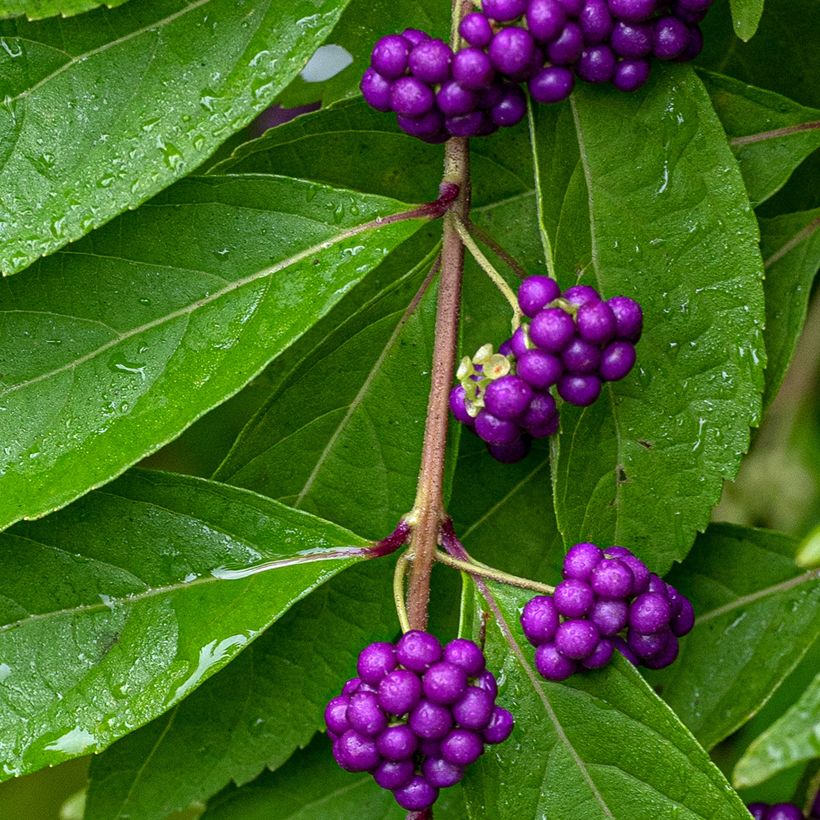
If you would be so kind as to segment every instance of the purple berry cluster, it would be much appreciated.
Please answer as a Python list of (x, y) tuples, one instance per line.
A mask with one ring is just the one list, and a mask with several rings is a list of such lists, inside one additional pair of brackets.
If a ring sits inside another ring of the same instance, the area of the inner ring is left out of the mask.
[(430, 633), (415, 630), (405, 633), (395, 645), (385, 642), (372, 643), (360, 653), (357, 668), (358, 676), (346, 682), (340, 695), (330, 700), (324, 713), (336, 763), (350, 772), (370, 772), (378, 785), (391, 791), (399, 805), (408, 811), (424, 811), (436, 801), (440, 789), (460, 782), (466, 767), (480, 757), (486, 744), (502, 743), (511, 734), (515, 721), (508, 711), (496, 705), (497, 687), (494, 675), (486, 669), (484, 654), (474, 642), (457, 638), (444, 646)]
[[(694, 625), (694, 611), (688, 599), (648, 569), (630, 550), (618, 545), (603, 550), (591, 543), (583, 542), (573, 546), (565, 557), (562, 573), (564, 579), (556, 588), (553, 596), (536, 596), (525, 605), (520, 620), (525, 636), (536, 647), (535, 664), (539, 673), (547, 680), (562, 681), (581, 669), (597, 669), (606, 666), (616, 648), (634, 664), (658, 670), (671, 664), (678, 655), (678, 638), (688, 633)], [(619, 635), (626, 629), (625, 639)]]
[(556, 432), (559, 425), (558, 409), (550, 390), (554, 387), (563, 401), (580, 406), (590, 405), (599, 397), (603, 382), (620, 380), (630, 372), (636, 360), (635, 345), (642, 334), (643, 315), (638, 303), (622, 295), (603, 301), (595, 289), (587, 285), (575, 285), (562, 293), (554, 279), (536, 274), (523, 280), (518, 291), (518, 305), (529, 323), (523, 323), (494, 355), (490, 346), (482, 347), (473, 359), (465, 358), (457, 374), (460, 383), (450, 393), (450, 407), (456, 419), (473, 429), (487, 444), (492, 456), (503, 462), (517, 461), (527, 454), (532, 439), (546, 437)]
[(487, 135), (501, 127), (515, 125), (526, 113), (526, 100), (520, 85), (526, 82), (531, 98), (542, 103), (557, 103), (569, 97), (577, 77), (589, 83), (611, 83), (620, 91), (634, 91), (648, 80), (652, 59), (686, 61), (699, 55), (704, 40), (698, 25), (714, 0), (483, 0), (482, 9), (463, 18), (458, 31), (465, 45), (455, 52), (444, 42), (414, 28), (378, 39), (360, 86), (366, 101), (377, 110), (396, 112), (401, 129), (428, 142), (441, 142), (449, 136), (469, 137)]
[(790, 803), (785, 803), (769, 804), (761, 802), (755, 802), (747, 805), (749, 811), (754, 820), (804, 820), (804, 816), (802, 811), (797, 805)]

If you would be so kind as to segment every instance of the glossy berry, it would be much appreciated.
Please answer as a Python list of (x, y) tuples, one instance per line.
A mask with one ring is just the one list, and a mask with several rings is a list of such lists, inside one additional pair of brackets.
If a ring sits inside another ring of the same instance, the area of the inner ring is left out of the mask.
[(402, 761), (385, 761), (379, 765), (373, 774), (374, 779), (378, 785), (385, 789), (392, 790), (405, 785), (411, 780), (415, 772), (415, 768), (411, 760), (404, 760)]
[(614, 341), (606, 347), (601, 355), (598, 367), (600, 377), (605, 381), (615, 381), (623, 379), (632, 369), (636, 360), (636, 354), (634, 346), (630, 342)]
[(449, 709), (444, 706), (428, 700), (422, 699), (410, 713), (408, 724), (413, 731), (418, 737), (430, 739), (439, 739), (445, 736), (453, 724), (453, 718)]
[(371, 67), (364, 72), (360, 85), (360, 89), (366, 102), (375, 109), (384, 112), (391, 111), (390, 95), (392, 84), (388, 79), (384, 77)]
[(688, 599), (684, 599), (682, 603), (681, 611), (674, 617), (671, 623), (671, 628), (674, 636), (681, 637), (689, 633), (693, 627), (695, 622), (695, 614), (691, 603)]
[(503, 29), (496, 34), (489, 46), (488, 54), (494, 68), (501, 73), (512, 78), (517, 78), (531, 66), (535, 52), (536, 46), (532, 36), (527, 30), (519, 27), (512, 26)]
[(371, 65), (379, 74), (389, 79), (394, 79), (402, 76), (407, 68), (412, 44), (406, 39), (400, 35), (389, 35), (381, 38), (375, 45), (371, 55)]
[(408, 811), (422, 811), (433, 805), (438, 797), (438, 789), (433, 786), (420, 776), (415, 776), (405, 785), (393, 790), (394, 797), (399, 805)]
[(532, 320), (529, 330), (529, 337), (536, 346), (548, 352), (559, 352), (568, 344), (575, 334), (575, 325), (570, 315), (561, 308), (548, 308), (539, 312)]
[(625, 600), (602, 599), (595, 602), (591, 609), (589, 616), (590, 621), (595, 625), (601, 635), (605, 637), (611, 637), (622, 631), (629, 621), (629, 606)]
[(574, 375), (592, 374), (596, 372), (601, 360), (600, 347), (577, 336), (564, 348), (561, 354), (561, 360), (567, 372)]
[(550, 302), (556, 299), (560, 294), (560, 289), (555, 280), (546, 276), (534, 275), (523, 280), (519, 287), (517, 296), (519, 306), (525, 315), (532, 318)]
[(576, 322), (579, 335), (588, 342), (600, 345), (607, 342), (614, 337), (617, 327), (615, 316), (611, 308), (606, 302), (599, 301), (584, 304), (578, 310)]
[(474, 642), (462, 638), (458, 638), (449, 642), (444, 649), (444, 658), (447, 662), (460, 667), (471, 677), (477, 676), (484, 671), (485, 664), (484, 655)]
[(637, 342), (641, 336), (643, 320), (642, 310), (639, 304), (630, 298), (622, 296), (616, 296), (609, 299), (607, 303), (615, 316), (616, 324), (616, 337), (623, 340)]
[(485, 389), (484, 402), (487, 412), (498, 418), (508, 420), (517, 418), (525, 412), (533, 397), (532, 389), (520, 376), (506, 375), (490, 383)]
[(496, 706), (488, 724), (484, 729), (482, 735), (485, 743), (490, 744), (496, 744), (501, 743), (509, 737), (514, 727), (514, 719), (511, 713), (504, 708)]
[(563, 297), (568, 301), (580, 308), (584, 305), (595, 303), (600, 301), (600, 296), (593, 286), (585, 285), (576, 285), (569, 288), (563, 293)]
[(407, 669), (416, 672), (423, 672), (442, 657), (442, 648), (440, 643), (433, 635), (419, 630), (411, 630), (403, 635), (399, 640), (396, 646), (396, 657), (399, 663)]
[(564, 7), (558, 0), (530, 0), (526, 13), (527, 28), (535, 39), (540, 42), (549, 42), (556, 38), (562, 30), (567, 18), (567, 13)]
[(796, 805), (789, 803), (779, 803), (769, 806), (765, 816), (765, 820), (803, 820), (803, 815), (801, 809)]
[(473, 686), (468, 686), (461, 698), (452, 706), (452, 716), (460, 726), (472, 729), (484, 729), (492, 716), (494, 705), (494, 697), (486, 690)]
[(586, 620), (567, 620), (560, 624), (556, 633), (555, 646), (562, 655), (573, 660), (579, 660), (589, 657), (597, 645), (600, 637), (593, 623)]
[(458, 385), (451, 390), (449, 398), (449, 405), (452, 413), (458, 422), (472, 426), (474, 420), (470, 415), (467, 409), (466, 396), (465, 388), (461, 385)]
[(401, 77), (393, 83), (390, 94), (391, 107), (397, 114), (412, 118), (418, 118), (427, 113), (433, 106), (435, 99), (433, 92), (425, 83), (413, 77)]
[(541, 103), (551, 104), (560, 102), (568, 98), (574, 88), (574, 75), (570, 70), (561, 66), (548, 66), (539, 71), (528, 81), (528, 88), (533, 99)]
[(605, 560), (598, 564), (593, 570), (590, 576), (590, 585), (597, 596), (601, 598), (610, 599), (626, 598), (631, 593), (634, 583), (634, 577), (629, 569), (619, 558)]
[(528, 601), (523, 610), (520, 618), (523, 631), (528, 641), (535, 646), (547, 643), (553, 640), (559, 624), (559, 614), (555, 602), (551, 596), (537, 596)]
[(672, 636), (669, 630), (646, 634), (630, 629), (627, 634), (627, 642), (631, 650), (643, 661), (659, 656), (666, 648)]
[(474, 12), (465, 16), (460, 23), (459, 32), (462, 37), (469, 45), (481, 48), (486, 47), (490, 42), (493, 36), (493, 32), (492, 27), (487, 16), (479, 12)]
[(672, 615), (671, 605), (666, 597), (656, 593), (645, 593), (638, 596), (630, 605), (629, 616), (629, 626), (641, 633), (652, 633), (657, 632), (669, 626)]
[(680, 56), (686, 50), (689, 40), (689, 28), (684, 22), (673, 16), (659, 18), (655, 23), (653, 35), (653, 53), (656, 58), (663, 60), (672, 60)]
[(406, 669), (398, 669), (390, 673), (381, 681), (378, 691), (379, 703), (382, 708), (389, 713), (398, 716), (404, 715), (417, 704), (421, 697), (422, 691), (422, 685), (417, 675)]
[(432, 786), (438, 788), (446, 788), (454, 785), (461, 781), (464, 775), (464, 771), (463, 767), (455, 765), (441, 758), (435, 758), (427, 757), (422, 764), (422, 774), (425, 780)]
[(598, 643), (590, 655), (581, 661), (581, 665), (586, 669), (600, 669), (607, 665), (611, 660), (614, 650), (614, 644), (609, 640), (603, 637)]
[(412, 757), (418, 746), (417, 737), (407, 724), (399, 724), (385, 728), (377, 739), (377, 748), (380, 755), (387, 760), (404, 760)]
[(643, 662), (644, 666), (651, 669), (659, 669), (664, 668), (670, 665), (676, 660), (679, 653), (679, 643), (677, 639), (674, 635), (669, 635), (667, 642), (663, 650), (659, 653), (649, 658), (645, 658)]
[(568, 618), (581, 618), (589, 613), (595, 602), (595, 595), (591, 587), (583, 581), (575, 579), (567, 579), (558, 584), (553, 597), (556, 608), (561, 616)]
[(657, 0), (608, 0), (609, 8), (615, 16), (621, 19), (629, 21), (641, 21), (649, 18), (655, 13), (657, 6)]
[(540, 675), (548, 680), (558, 682), (566, 679), (577, 671), (577, 664), (572, 660), (561, 654), (553, 643), (547, 643), (539, 646), (535, 653), (535, 666)]
[(375, 693), (360, 691), (351, 696), (347, 712), (347, 718), (352, 728), (361, 735), (370, 737), (380, 734), (387, 726), (387, 717), (384, 711), (379, 707), (379, 699)]
[(548, 44), (546, 54), (549, 62), (555, 65), (572, 65), (579, 59), (584, 47), (583, 33), (577, 24), (571, 21), (566, 23), (559, 36)]
[(442, 661), (430, 667), (423, 677), (423, 689), (425, 697), (434, 703), (443, 704), (450, 704), (457, 700), (465, 691), (467, 684), (467, 674), (463, 668), (446, 661)]
[(593, 375), (570, 375), (562, 378), (558, 384), (558, 393), (565, 401), (578, 406), (587, 406), (593, 404), (599, 396), (601, 391), (601, 384), (600, 379)]
[(500, 99), (490, 108), (490, 116), (496, 125), (507, 127), (517, 124), (525, 116), (527, 108), (526, 97), (517, 85), (507, 84)]
[(506, 444), (488, 444), (487, 449), (494, 459), (502, 463), (515, 463), (521, 460), (527, 456), (531, 447), (531, 441), (528, 437), (520, 436), (520, 437)]
[(538, 349), (527, 350), (517, 361), (517, 374), (536, 390), (544, 390), (557, 383), (563, 372), (563, 364), (561, 359), (555, 355)]
[(334, 744), (333, 750), (335, 759), (340, 766), (348, 771), (355, 772), (369, 771), (379, 765), (380, 757), (374, 740), (360, 735), (353, 730), (349, 730), (340, 737)]
[(494, 70), (492, 62), (483, 50), (473, 47), (461, 49), (454, 57), (452, 67), (453, 78), (465, 88), (477, 90), (485, 87), (493, 80)]
[(338, 735), (342, 735), (351, 728), (347, 716), (347, 711), (350, 701), (348, 697), (341, 695), (330, 700), (326, 707), (324, 715), (326, 725), (328, 729)]
[(603, 43), (608, 40), (613, 28), (613, 19), (605, 0), (586, 0), (578, 19), (586, 44), (593, 44)]
[(489, 18), (501, 22), (507, 22), (512, 21), (523, 15), (527, 7), (527, 0), (483, 0), (482, 5), (483, 12)]
[(454, 729), (441, 741), (441, 755), (443, 759), (455, 765), (465, 767), (477, 760), (484, 750), (484, 745), (481, 737), (474, 732), (466, 729)]
[(594, 544), (587, 542), (575, 544), (567, 553), (564, 560), (562, 572), (564, 578), (573, 578), (581, 580), (589, 579), (593, 570), (603, 559), (603, 552)]
[(761, 802), (747, 804), (747, 808), (754, 820), (764, 820), (769, 807), (768, 804)]
[(509, 444), (518, 438), (520, 434), (520, 428), (512, 421), (499, 419), (485, 410), (480, 412), (476, 418), (475, 429), (480, 438), (491, 445), (502, 445)]
[(359, 678), (372, 686), (378, 686), (384, 676), (396, 667), (395, 651), (392, 644), (385, 642), (377, 642), (368, 646), (360, 653), (357, 664), (357, 670)]

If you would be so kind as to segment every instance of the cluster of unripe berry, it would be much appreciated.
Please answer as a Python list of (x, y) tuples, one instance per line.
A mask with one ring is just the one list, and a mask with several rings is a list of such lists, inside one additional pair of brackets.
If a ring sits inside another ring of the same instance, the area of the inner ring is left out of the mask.
[(535, 648), (535, 666), (546, 680), (560, 681), (583, 669), (597, 669), (607, 665), (616, 649), (634, 664), (657, 669), (670, 665), (678, 655), (678, 638), (688, 633), (694, 625), (694, 611), (688, 599), (648, 569), (630, 550), (616, 545), (603, 550), (591, 543), (574, 544), (565, 557), (562, 573), (564, 579), (556, 588), (552, 596), (536, 596), (525, 605), (520, 620), (526, 638)]
[(350, 772), (370, 772), (378, 785), (391, 791), (400, 806), (409, 811), (424, 811), (436, 801), (440, 790), (461, 781), (465, 768), (481, 756), (485, 745), (504, 742), (513, 730), (514, 719), (508, 711), (496, 705), (497, 685), (494, 675), (486, 669), (484, 654), (474, 642), (457, 638), (444, 646), (431, 634), (416, 630), (405, 633), (395, 645), (385, 642), (372, 643), (360, 653), (357, 668), (358, 676), (346, 682), (340, 695), (330, 700), (324, 715), (336, 762)]
[(541, 103), (557, 103), (569, 97), (577, 77), (591, 83), (611, 83), (621, 91), (633, 91), (645, 83), (650, 73), (650, 59), (686, 61), (698, 55), (704, 42), (698, 25), (714, 0), (483, 0), (482, 9), (465, 16), (458, 30), (466, 45), (454, 52), (448, 44), (414, 28), (378, 39), (360, 86), (366, 101), (377, 110), (396, 112), (401, 129), (428, 142), (442, 142), (450, 136), (467, 137), (487, 135), (502, 127), (517, 124), (526, 112), (526, 98), (519, 84), (526, 83), (531, 97)]
[(754, 820), (804, 820), (804, 816), (802, 811), (797, 805), (790, 803), (785, 803), (769, 804), (761, 802), (749, 803), (747, 807)]
[(557, 431), (559, 424), (558, 408), (550, 391), (554, 386), (563, 401), (580, 406), (590, 405), (599, 397), (603, 382), (621, 380), (631, 371), (636, 359), (635, 344), (641, 337), (643, 318), (639, 304), (624, 295), (603, 300), (595, 289), (587, 285), (575, 285), (562, 293), (554, 279), (538, 275), (526, 278), (518, 289), (518, 305), (527, 319), (495, 353), (490, 345), (483, 346), (474, 357), (463, 360), (456, 375), (460, 383), (450, 391), (450, 406), (455, 418), (472, 429), (486, 443), (491, 454), (501, 462), (514, 462), (526, 456), (532, 439), (547, 437)]

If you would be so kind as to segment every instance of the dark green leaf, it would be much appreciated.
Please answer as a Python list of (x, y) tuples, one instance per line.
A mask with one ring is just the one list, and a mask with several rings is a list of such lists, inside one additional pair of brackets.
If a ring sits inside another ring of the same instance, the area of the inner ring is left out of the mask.
[[(21, 774), (102, 748), (178, 703), (303, 596), (352, 562), (331, 547), (361, 545), (359, 538), (341, 528), (244, 491), (202, 480), (160, 473), (134, 472), (50, 518), (16, 527), (0, 536), (4, 567), (0, 637), (3, 675), (0, 744), (4, 777)], [(285, 565), (273, 571), (226, 581), (225, 570), (242, 570), (273, 560), (293, 558), (306, 551), (327, 550), (327, 561)]]
[(645, 334), (638, 346), (638, 365), (626, 380), (605, 386), (602, 398), (589, 408), (562, 407), (562, 431), (553, 454), (556, 515), (566, 542), (590, 540), (631, 546), (660, 573), (688, 551), (696, 531), (706, 526), (725, 479), (733, 477), (749, 441), (749, 427), (759, 421), (764, 366), (762, 272), (756, 224), (738, 169), (702, 84), (688, 67), (661, 68), (655, 80), (641, 93), (625, 95), (587, 87), (575, 92), (570, 107), (540, 111), (534, 126), (541, 178), (541, 214), (561, 283), (591, 282), (607, 297), (620, 293), (639, 299), (645, 311)]
[(778, 94), (760, 89), (721, 75), (705, 71), (700, 73), (738, 161), (752, 204), (758, 205), (779, 190), (802, 161), (820, 146), (820, 110), (804, 107)]
[(0, 151), (4, 180), (0, 211), (0, 240), (4, 246), (0, 272), (14, 273), (146, 199), (198, 166), (222, 141), (263, 109), (295, 76), (337, 20), (347, 0), (267, 0), (249, 5), (229, 0), (141, 0), (112, 11), (100, 10), (79, 18), (32, 23), (19, 20), (0, 24), (3, 48), (0, 53)]
[(764, 0), (730, 0), (730, 4), (735, 31), (738, 37), (745, 41), (751, 40), (757, 30), (764, 7)]
[(776, 395), (790, 362), (805, 321), (812, 284), (820, 263), (820, 208), (816, 210), (760, 220), (761, 232), (761, 245), (766, 267), (765, 293), (766, 297), (766, 320), (765, 339), (767, 354), (766, 383), (763, 406), (768, 406)]
[(91, 10), (103, 5), (109, 9), (123, 4), (127, 0), (0, 0), (0, 17), (10, 17), (24, 15), (31, 20), (37, 20), (53, 16), (60, 15), (67, 17)]
[(738, 788), (757, 784), (794, 765), (820, 757), (820, 739), (816, 728), (820, 725), (820, 675), (819, 673), (797, 702), (775, 723), (752, 743), (735, 767), (733, 779)]
[(413, 219), (355, 235), (369, 220), (400, 210), (396, 202), (301, 181), (261, 176), (187, 179), (156, 200), (6, 282), (0, 300), (4, 322), (0, 346), (0, 436), (5, 444), (0, 465), (0, 527), (20, 518), (40, 516), (114, 476), (176, 435), (204, 412), (232, 395), (322, 316), (421, 224)]
[(745, 818), (749, 813), (705, 753), (668, 708), (657, 698), (634, 668), (619, 656), (604, 670), (577, 676), (562, 684), (548, 683), (539, 677), (532, 666), (532, 652), (518, 625), (518, 612), (531, 593), (492, 584), (491, 589), (504, 622), (492, 620), (487, 630), (487, 660), (503, 681), (498, 701), (514, 712), (517, 726), (508, 742), (489, 749), (471, 769), (463, 784), (470, 817), (509, 820), (539, 817), (561, 820), (608, 818)]
[(684, 563), (673, 571), (668, 580), (692, 600), (697, 616), (695, 628), (682, 642), (679, 660), (667, 670), (649, 676), (660, 693), (705, 747), (709, 748), (741, 725), (759, 710), (812, 644), (820, 628), (820, 572), (800, 572), (794, 563), (795, 541), (772, 532), (726, 525), (713, 525), (698, 541)]

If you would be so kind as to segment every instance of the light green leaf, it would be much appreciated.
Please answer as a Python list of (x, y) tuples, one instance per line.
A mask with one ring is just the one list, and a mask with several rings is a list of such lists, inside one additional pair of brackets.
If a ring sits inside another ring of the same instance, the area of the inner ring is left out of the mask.
[(820, 757), (820, 675), (819, 673), (797, 702), (775, 723), (752, 743), (735, 766), (733, 777), (736, 787), (741, 788), (755, 785), (794, 765)]
[(820, 628), (820, 571), (801, 573), (794, 563), (795, 541), (772, 532), (725, 525), (713, 525), (699, 539), (684, 563), (673, 571), (668, 580), (692, 601), (697, 617), (693, 632), (682, 641), (679, 660), (667, 670), (649, 674), (650, 679), (671, 707), (705, 747), (709, 749), (756, 713), (811, 646)]
[(757, 205), (769, 198), (782, 187), (801, 162), (820, 146), (820, 110), (804, 107), (785, 97), (712, 72), (702, 71), (699, 75), (705, 84), (738, 161), (752, 204)]
[(730, 5), (734, 24), (734, 28), (738, 37), (745, 41), (751, 40), (757, 30), (763, 12), (764, 4), (764, 0), (730, 0)]
[(515, 713), (516, 727), (508, 742), (490, 748), (468, 772), (463, 785), (470, 818), (509, 820), (539, 817), (560, 820), (669, 817), (709, 819), (749, 817), (743, 805), (706, 754), (669, 709), (657, 698), (635, 669), (619, 655), (605, 670), (575, 676), (560, 685), (542, 680), (533, 667), (533, 654), (519, 626), (518, 613), (532, 593), (492, 584), (489, 588), (498, 608), (487, 627), (487, 663), (503, 680), (498, 701)]
[(31, 23), (19, 20), (0, 23), (0, 100), (0, 159), (4, 181), (0, 190), (0, 241), (4, 248), (0, 271), (11, 274), (145, 200), (198, 166), (222, 141), (251, 120), (292, 80), (337, 20), (347, 0), (265, 0), (251, 4), (225, 0), (141, 0), (112, 11), (100, 10), (79, 18)]
[(4, 321), (0, 343), (0, 440), (0, 527), (22, 517), (38, 517), (104, 482), (178, 434), (204, 412), (233, 394), (336, 304), (346, 292), (381, 263), (390, 252), (419, 228), (419, 220), (408, 220), (361, 233), (370, 220), (401, 210), (397, 202), (301, 181), (261, 176), (187, 179), (156, 200), (6, 282), (0, 301)]
[[(178, 703), (306, 594), (351, 563), (355, 551), (338, 549), (364, 543), (349, 531), (245, 491), (197, 479), (159, 473), (134, 472), (52, 517), (18, 526), (0, 536), (4, 567), (0, 637), (3, 677), (0, 687), (0, 759), (4, 760), (3, 777), (18, 775), (101, 749)], [(244, 577), (243, 570), (274, 560), (285, 561), (277, 570)], [(324, 551), (324, 561), (292, 563), (306, 552)], [(238, 580), (227, 580), (226, 570), (240, 573)]]
[(24, 15), (30, 20), (37, 20), (58, 15), (68, 17), (91, 10), (103, 5), (109, 9), (123, 4), (127, 0), (0, 0), (0, 17), (11, 17)]
[(820, 265), (820, 208), (813, 211), (790, 214), (768, 219), (761, 219), (761, 247), (766, 267), (766, 279), (764, 285), (766, 297), (766, 317), (765, 340), (767, 353), (766, 384), (763, 406), (768, 406), (776, 395), (788, 368), (805, 322), (813, 281)]
[(688, 67), (661, 67), (655, 80), (639, 93), (626, 95), (588, 87), (577, 90), (568, 106), (537, 112), (534, 134), (540, 174), (541, 214), (547, 248), (554, 253), (558, 278), (565, 285), (578, 281), (595, 285), (606, 298), (622, 293), (640, 300), (645, 314), (645, 335), (637, 346), (638, 364), (626, 380), (605, 386), (601, 399), (589, 408), (561, 407), (562, 431), (553, 451), (553, 479), (557, 521), (567, 543), (585, 540), (628, 545), (661, 574), (688, 551), (696, 531), (705, 527), (725, 479), (733, 477), (749, 441), (749, 427), (759, 422), (764, 363), (762, 275), (757, 226), (737, 167), (702, 84)]

